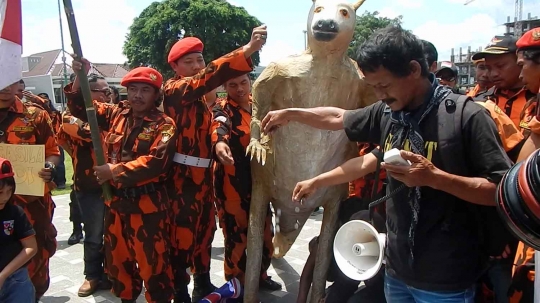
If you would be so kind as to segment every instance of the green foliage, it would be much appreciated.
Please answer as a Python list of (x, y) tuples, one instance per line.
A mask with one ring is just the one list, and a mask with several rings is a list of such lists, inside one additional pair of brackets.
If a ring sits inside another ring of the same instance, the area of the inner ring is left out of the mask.
[[(151, 66), (161, 72), (167, 78), (174, 74), (167, 62), (168, 52), (176, 41), (183, 36), (193, 36), (202, 40), (205, 46), (203, 55), (207, 63), (224, 55), (244, 45), (249, 42), (253, 28), (262, 25), (260, 21), (251, 15), (242, 7), (236, 7), (223, 0), (167, 0), (152, 3), (135, 19), (129, 30), (124, 45), (124, 53), (128, 59), (130, 68), (141, 66)], [(258, 52), (252, 56), (253, 64), (258, 65), (260, 60)]]
[(402, 21), (402, 16), (392, 19), (385, 17), (380, 17), (378, 11), (371, 12), (365, 11), (362, 15), (357, 17), (354, 36), (348, 49), (348, 56), (354, 59), (358, 47), (373, 34), (373, 32), (381, 28), (383, 28), (389, 25), (401, 25)]

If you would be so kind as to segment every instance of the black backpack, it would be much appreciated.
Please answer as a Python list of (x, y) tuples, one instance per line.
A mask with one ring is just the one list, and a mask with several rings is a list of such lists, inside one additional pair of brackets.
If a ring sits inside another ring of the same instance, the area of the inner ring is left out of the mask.
[[(438, 111), (438, 151), (440, 154), (443, 165), (442, 169), (447, 172), (455, 175), (466, 176), (470, 176), (468, 165), (465, 160), (465, 153), (462, 134), (463, 124), (463, 111), (467, 102), (475, 102), (470, 96), (452, 93), (445, 100), (439, 104)], [(475, 214), (480, 227), (479, 230), (480, 245), (486, 262), (490, 256), (499, 256), (503, 251), (506, 245), (517, 243), (517, 241), (505, 227), (497, 213), (496, 207), (476, 205), (468, 203), (468, 205)], [(381, 122), (381, 127), (384, 131), (381, 135), (381, 142), (380, 146), (383, 147), (387, 136), (391, 128), (390, 111), (386, 109)], [(382, 162), (383, 152), (378, 155), (378, 161), (376, 175), (378, 177), (380, 170), (380, 163)]]

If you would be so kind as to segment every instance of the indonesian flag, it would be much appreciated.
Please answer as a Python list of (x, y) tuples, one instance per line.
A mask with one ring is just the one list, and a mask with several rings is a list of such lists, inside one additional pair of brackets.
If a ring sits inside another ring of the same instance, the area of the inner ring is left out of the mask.
[(0, 0), (0, 90), (22, 79), (22, 61), (21, 57), (22, 53), (22, 21), (21, 0)]

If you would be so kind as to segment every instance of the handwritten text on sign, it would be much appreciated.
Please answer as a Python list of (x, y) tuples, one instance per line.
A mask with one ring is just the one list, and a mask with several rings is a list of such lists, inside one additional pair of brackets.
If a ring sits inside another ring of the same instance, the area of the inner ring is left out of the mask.
[(45, 159), (45, 149), (44, 145), (22, 145), (0, 144), (0, 157), (7, 159), (11, 162), (15, 173), (16, 191), (15, 193), (21, 195), (40, 196), (44, 196), (45, 182), (39, 177), (38, 172), (44, 167)]

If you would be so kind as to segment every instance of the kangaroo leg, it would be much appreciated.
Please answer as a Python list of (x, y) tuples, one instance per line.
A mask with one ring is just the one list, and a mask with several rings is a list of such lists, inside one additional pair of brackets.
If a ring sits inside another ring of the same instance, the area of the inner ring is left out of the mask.
[(263, 237), (265, 221), (267, 213), (267, 209), (270, 199), (268, 192), (265, 189), (266, 185), (253, 177), (252, 195), (250, 208), (247, 245), (247, 255), (245, 279), (244, 303), (258, 303), (258, 295), (263, 246), (264, 236)]
[(324, 209), (323, 220), (320, 233), (316, 260), (313, 279), (311, 297), (309, 302), (313, 303), (317, 303), (324, 297), (325, 291), (327, 273), (331, 259), (332, 254), (333, 238), (335, 234), (337, 226), (338, 214), (340, 203), (340, 199), (336, 202), (327, 200), (327, 203), (324, 204)]

